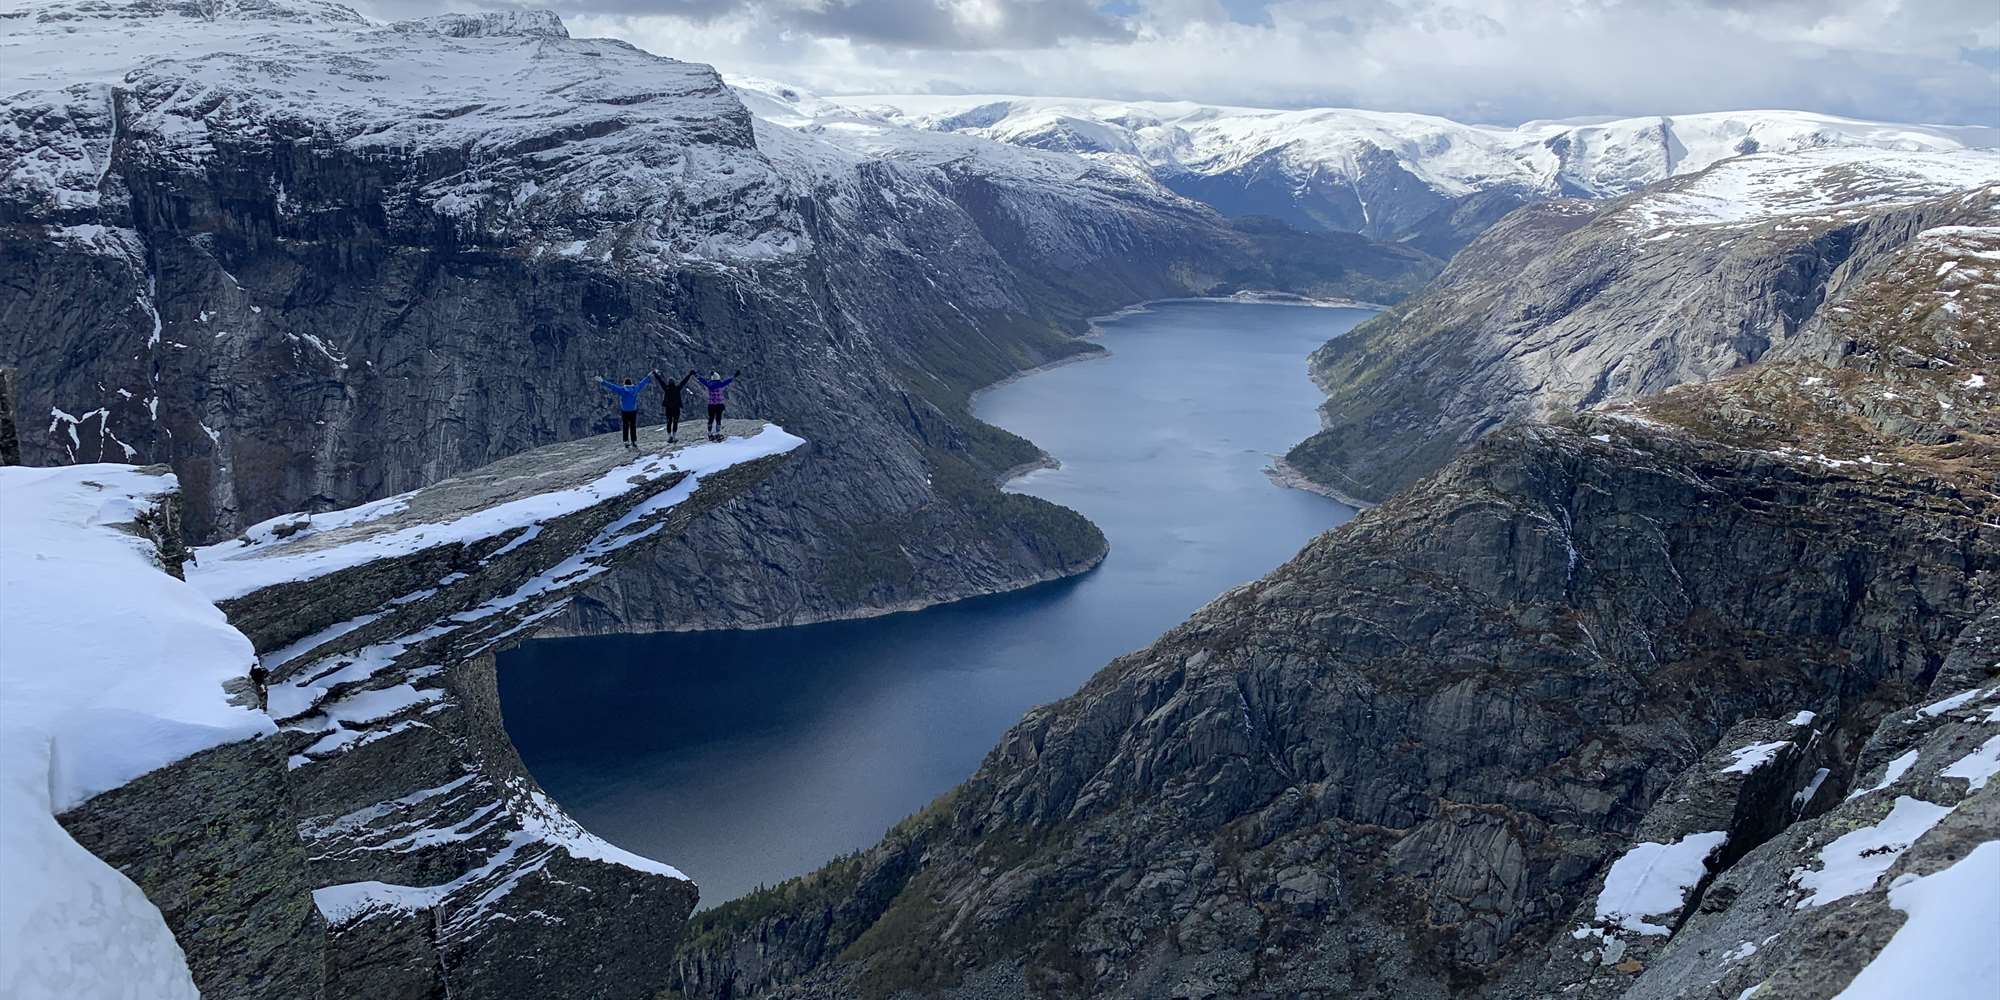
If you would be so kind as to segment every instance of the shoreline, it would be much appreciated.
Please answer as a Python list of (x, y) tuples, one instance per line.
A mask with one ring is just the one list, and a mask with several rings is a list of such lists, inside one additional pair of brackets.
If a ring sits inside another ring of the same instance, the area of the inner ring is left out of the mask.
[(859, 621), (924, 610), (943, 605), (1014, 594), (1037, 587), (1072, 580), (1097, 569), (1108, 558), (1110, 547), (1107, 539), (1106, 547), (1085, 564), (1072, 570), (1057, 570), (1038, 574), (1017, 584), (996, 589), (976, 590), (961, 594), (916, 598), (890, 605), (869, 606), (842, 613), (788, 617), (782, 620), (762, 621), (753, 624), (693, 626), (636, 631), (627, 629), (609, 629), (601, 631), (582, 631), (563, 629), (550, 629), (532, 633), (531, 640), (623, 636), (643, 636), (733, 631), (759, 631), (852, 621)]
[[(967, 396), (967, 414), (984, 423), (988, 423), (975, 412), (978, 400), (988, 393), (1034, 375), (1074, 364), (1111, 357), (1111, 352), (1100, 345), (1092, 344), (1088, 348), (1010, 374), (973, 390)], [(1078, 335), (1079, 340), (1094, 340), (1097, 336), (1094, 325), (1090, 332)]]
[(1354, 509), (1357, 514), (1378, 505), (1348, 495), (1311, 479), (1281, 456), (1273, 456), (1271, 463), (1262, 470), (1267, 478), (1280, 487), (1294, 489), (1318, 495)]
[(1062, 463), (1051, 454), (1043, 452), (1039, 458), (1007, 469), (996, 477), (996, 485), (1004, 490), (1008, 486), (1034, 472), (1062, 468)]
[(1353, 308), (1381, 312), (1390, 309), (1389, 305), (1341, 297), (1319, 298), (1272, 291), (1243, 291), (1225, 295), (1203, 296), (1183, 296), (1146, 300), (1089, 319), (1090, 329), (1084, 336), (1095, 337), (1099, 323), (1141, 313), (1156, 305), (1179, 303), (1224, 303), (1291, 306), (1305, 308)]

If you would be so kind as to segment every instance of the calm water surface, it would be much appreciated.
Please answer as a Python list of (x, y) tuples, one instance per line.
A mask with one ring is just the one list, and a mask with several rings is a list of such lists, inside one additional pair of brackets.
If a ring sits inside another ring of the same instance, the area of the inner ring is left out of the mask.
[(535, 641), (501, 657), (500, 688), (507, 727), (531, 772), (588, 829), (624, 847), (678, 866), (700, 884), (704, 907), (814, 868), (840, 853), (871, 845), (893, 824), (968, 776), (1001, 734), (1029, 708), (1070, 694), (1113, 657), (1145, 645), (1224, 590), (1262, 575), (1353, 511), (1327, 499), (1272, 484), (1262, 472), (1275, 456), (1316, 430), (1319, 394), (1304, 372), (1306, 355), (1370, 314), (1361, 310), (1214, 302), (1164, 303), (1102, 324), (1109, 357), (1040, 372), (982, 396), (979, 416), (1031, 439), (1061, 460), (1062, 468), (1032, 473), (1010, 487), (1076, 508), (1104, 529), (1112, 548), (1103, 566), (1080, 579), (913, 613), (786, 629)]

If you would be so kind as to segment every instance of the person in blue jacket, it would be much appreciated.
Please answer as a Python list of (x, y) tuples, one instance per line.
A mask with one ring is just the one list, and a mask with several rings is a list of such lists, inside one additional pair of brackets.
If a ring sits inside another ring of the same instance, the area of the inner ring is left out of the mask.
[(618, 396), (620, 409), (622, 441), (627, 448), (637, 448), (637, 412), (640, 393), (651, 383), (652, 379), (650, 374), (635, 385), (629, 377), (624, 379), (622, 385), (601, 377), (597, 380), (602, 387)]

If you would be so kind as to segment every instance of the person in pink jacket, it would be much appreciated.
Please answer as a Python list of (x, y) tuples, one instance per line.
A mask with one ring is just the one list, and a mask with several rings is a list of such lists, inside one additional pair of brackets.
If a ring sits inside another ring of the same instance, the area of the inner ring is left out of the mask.
[(726, 388), (736, 380), (741, 372), (735, 372), (727, 379), (721, 378), (718, 372), (712, 372), (710, 378), (696, 378), (707, 391), (708, 403), (707, 413), (708, 423), (708, 434), (711, 441), (721, 440), (723, 415), (726, 405)]

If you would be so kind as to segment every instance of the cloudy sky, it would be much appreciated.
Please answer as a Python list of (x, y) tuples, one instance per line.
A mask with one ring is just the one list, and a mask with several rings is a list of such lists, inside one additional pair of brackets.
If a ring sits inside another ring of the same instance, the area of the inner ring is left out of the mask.
[[(1280, 107), (1337, 106), (1430, 112), (1473, 121), (1513, 123), (1532, 118), (1783, 107), (1887, 120), (2000, 125), (2000, 0), (1122, 0), (528, 0), (524, 6), (554, 6), (576, 34), (620, 37), (655, 52), (830, 93), (963, 92), (1192, 100)], [(507, 0), (371, 0), (370, 12), (386, 17), (505, 6)]]

